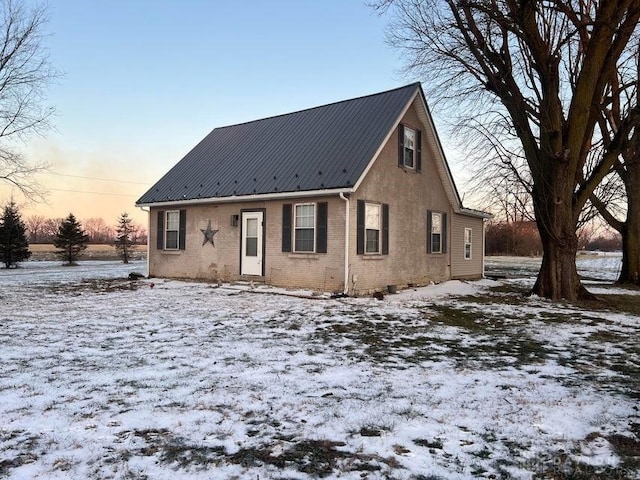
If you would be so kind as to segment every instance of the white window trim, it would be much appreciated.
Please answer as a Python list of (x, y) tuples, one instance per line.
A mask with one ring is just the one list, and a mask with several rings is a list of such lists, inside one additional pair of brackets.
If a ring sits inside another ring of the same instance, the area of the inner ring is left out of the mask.
[[(171, 251), (175, 251), (179, 250), (180, 244), (180, 210), (165, 210), (164, 227), (164, 250)], [(171, 213), (177, 214), (178, 220), (178, 225), (176, 229), (169, 229), (168, 226), (169, 223), (168, 218)], [(167, 244), (167, 232), (173, 232), (176, 232), (176, 247), (168, 247)]]
[[(465, 228), (464, 231), (464, 249), (463, 253), (464, 257), (465, 260), (469, 260), (472, 259), (472, 239), (473, 241), (472, 232), (472, 228)], [(469, 242), (467, 242), (467, 231), (469, 234)], [(467, 245), (469, 248), (469, 254), (467, 257)]]
[[(402, 159), (404, 167), (410, 169), (415, 169), (416, 159), (416, 146), (417, 132), (415, 129), (405, 126), (404, 127), (404, 139), (403, 143), (404, 147), (403, 152), (403, 157)], [(407, 136), (408, 132), (412, 132), (414, 137), (413, 144), (412, 153), (413, 165), (407, 165), (406, 160), (407, 140)]]
[[(430, 231), (431, 253), (434, 254), (442, 254), (442, 246), (443, 244), (442, 240), (443, 234), (442, 236), (443, 226), (443, 217), (444, 217), (442, 212), (431, 212), (431, 233)], [(440, 231), (436, 233), (433, 232), (434, 221), (433, 220), (436, 215), (440, 218)], [(439, 235), (440, 241), (438, 251), (433, 248), (434, 243), (433, 240), (433, 235)]]
[[(381, 255), (382, 251), (382, 205), (378, 203), (369, 202), (365, 202), (365, 209), (364, 248), (364, 255)], [(367, 228), (366, 221), (366, 212), (368, 206), (372, 207), (376, 207), (378, 210), (378, 228), (376, 229)], [(367, 251), (367, 230), (378, 230), (378, 250), (374, 252), (375, 251)]]
[[(311, 202), (309, 203), (304, 203), (294, 204), (293, 211), (294, 223), (293, 230), (292, 235), (293, 233), (293, 247), (292, 251), (295, 253), (307, 254), (316, 252), (316, 223), (317, 207), (316, 203)], [(311, 229), (313, 232), (313, 250), (296, 250), (296, 233), (298, 228), (306, 230)], [(313, 206), (313, 223), (312, 227), (297, 227), (297, 206)]]

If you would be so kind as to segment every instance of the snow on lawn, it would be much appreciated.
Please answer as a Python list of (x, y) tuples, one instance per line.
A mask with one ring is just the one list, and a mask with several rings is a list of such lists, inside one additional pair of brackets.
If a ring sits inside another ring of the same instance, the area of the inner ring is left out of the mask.
[(226, 286), (154, 279), (130, 281), (125, 278), (130, 271), (144, 272), (144, 263), (87, 262), (73, 269), (46, 262), (26, 262), (24, 268), (0, 272), (0, 476), (15, 479), (146, 478), (150, 479), (319, 478), (531, 478), (533, 473), (561, 478), (576, 471), (630, 478), (638, 474), (639, 437), (640, 358), (637, 317), (622, 313), (584, 310), (509, 293), (504, 281), (452, 282), (387, 296), (383, 302), (372, 299), (306, 299)]
[[(584, 279), (612, 282), (616, 280), (620, 274), (622, 257), (621, 252), (579, 252), (576, 258), (576, 264), (578, 272)], [(485, 267), (488, 274), (494, 273), (511, 276), (529, 277), (532, 281), (540, 267), (541, 261), (541, 257), (490, 256), (486, 258), (486, 263)]]

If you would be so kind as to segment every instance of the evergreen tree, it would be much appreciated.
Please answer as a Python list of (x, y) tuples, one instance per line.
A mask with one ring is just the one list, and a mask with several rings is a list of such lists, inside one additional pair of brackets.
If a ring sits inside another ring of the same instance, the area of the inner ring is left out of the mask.
[(5, 206), (0, 222), (0, 258), (6, 269), (14, 266), (19, 262), (28, 259), (31, 254), (28, 247), (29, 245), (25, 225), (21, 218), (18, 208), (12, 200), (10, 203)]
[(121, 214), (118, 220), (117, 235), (115, 242), (115, 247), (119, 255), (122, 259), (123, 263), (128, 264), (131, 257), (131, 248), (133, 244), (132, 236), (134, 229), (131, 219), (126, 212)]
[(88, 237), (84, 232), (80, 224), (71, 212), (62, 222), (60, 226), (56, 237), (54, 241), (54, 245), (58, 250), (56, 253), (69, 265), (75, 264), (81, 251), (87, 248)]

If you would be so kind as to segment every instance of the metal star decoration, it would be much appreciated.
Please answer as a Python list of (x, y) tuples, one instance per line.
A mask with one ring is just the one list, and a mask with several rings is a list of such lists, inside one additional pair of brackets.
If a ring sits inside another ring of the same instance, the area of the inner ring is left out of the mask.
[(208, 224), (206, 229), (200, 229), (204, 236), (204, 239), (202, 245), (203, 246), (209, 242), (215, 247), (214, 239), (214, 235), (220, 230), (213, 230), (211, 226), (211, 222), (209, 219)]

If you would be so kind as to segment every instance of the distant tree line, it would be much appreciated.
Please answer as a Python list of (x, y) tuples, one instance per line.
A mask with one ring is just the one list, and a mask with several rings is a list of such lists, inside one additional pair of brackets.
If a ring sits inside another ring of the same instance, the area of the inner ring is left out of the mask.
[[(31, 255), (29, 244), (34, 242), (30, 238), (40, 242), (53, 243), (57, 250), (56, 254), (68, 265), (75, 265), (81, 252), (86, 249), (91, 240), (90, 236), (72, 213), (63, 219), (46, 219), (40, 216), (32, 216), (23, 222), (19, 209), (12, 199), (2, 209), (0, 216), (0, 260), (6, 268), (16, 268), (20, 262), (28, 259)], [(116, 227), (107, 227), (103, 219), (91, 219), (87, 221), (95, 243), (107, 243), (113, 245), (124, 263), (128, 263), (133, 252), (133, 245), (146, 242), (146, 233), (143, 228), (135, 224), (126, 212), (120, 215)]]
[[(24, 223), (26, 227), (28, 239), (30, 244), (50, 244), (54, 242), (64, 218), (46, 218), (40, 215), (31, 215), (25, 219)], [(109, 225), (101, 218), (92, 217), (81, 221), (84, 232), (87, 237), (87, 244), (112, 244), (114, 239), (118, 237), (118, 230), (119, 224)], [(147, 235), (146, 228), (133, 222), (129, 222), (128, 229), (132, 245), (142, 245), (147, 243)]]
[[(535, 222), (526, 220), (512, 222), (498, 221), (489, 222), (486, 227), (485, 250), (487, 255), (539, 256), (543, 253), (542, 242)], [(597, 232), (584, 226), (578, 233), (578, 250), (597, 251), (622, 251), (622, 240), (619, 232)]]

